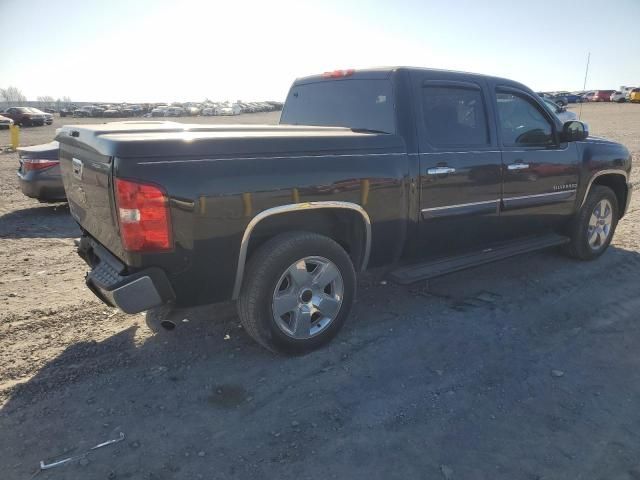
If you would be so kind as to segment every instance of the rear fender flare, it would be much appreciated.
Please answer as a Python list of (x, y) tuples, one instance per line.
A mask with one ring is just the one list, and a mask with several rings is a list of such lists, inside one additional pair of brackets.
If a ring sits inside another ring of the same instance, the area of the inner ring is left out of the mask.
[(352, 202), (332, 201), (320, 201), (316, 202), (307, 202), (277, 206), (263, 211), (253, 217), (245, 229), (241, 242), (232, 299), (238, 299), (242, 285), (248, 248), (252, 232), (259, 222), (271, 216), (292, 212), (297, 212), (306, 210), (323, 209), (346, 209), (354, 211), (360, 214), (365, 228), (365, 239), (364, 252), (359, 271), (365, 271), (368, 263), (371, 245), (371, 222), (369, 216), (362, 206)]

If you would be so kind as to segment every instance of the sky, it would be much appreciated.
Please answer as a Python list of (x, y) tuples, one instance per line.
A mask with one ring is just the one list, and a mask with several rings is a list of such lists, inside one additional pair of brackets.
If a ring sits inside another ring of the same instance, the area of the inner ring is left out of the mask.
[(294, 78), (336, 69), (402, 65), (461, 70), (516, 79), (537, 91), (582, 89), (588, 52), (592, 53), (586, 89), (609, 89), (640, 84), (640, 62), (637, 49), (640, 42), (640, 0), (538, 0), (532, 3), (519, 0), (372, 0), (359, 2), (344, 0), (255, 0), (251, 1), (189, 0), (0, 0), (0, 89), (15, 85), (32, 101), (39, 96), (68, 97), (76, 101), (117, 102), (150, 102), (220, 100), (283, 100)]

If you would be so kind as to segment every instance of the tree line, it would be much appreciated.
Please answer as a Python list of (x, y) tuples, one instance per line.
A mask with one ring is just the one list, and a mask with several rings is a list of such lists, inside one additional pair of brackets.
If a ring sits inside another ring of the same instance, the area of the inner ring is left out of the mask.
[[(15, 106), (25, 103), (27, 99), (20, 89), (14, 86), (10, 86), (6, 88), (0, 88), (0, 100), (6, 107)], [(55, 99), (51, 96), (38, 96), (37, 101), (42, 108), (52, 108), (59, 109), (70, 106), (72, 102), (71, 98), (67, 96)]]

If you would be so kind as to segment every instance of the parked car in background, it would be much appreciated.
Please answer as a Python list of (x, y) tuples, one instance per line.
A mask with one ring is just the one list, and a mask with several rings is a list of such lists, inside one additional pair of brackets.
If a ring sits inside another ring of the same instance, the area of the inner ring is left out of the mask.
[(46, 120), (43, 112), (37, 113), (30, 107), (11, 107), (0, 113), (5, 117), (13, 119), (15, 125), (24, 126), (40, 126), (44, 125)]
[(143, 107), (140, 105), (127, 105), (129, 106), (124, 106), (121, 110), (121, 115), (127, 117), (141, 116), (145, 113)]
[(555, 96), (556, 95), (560, 97), (566, 98), (567, 102), (571, 104), (576, 103), (580, 103), (582, 100), (582, 96), (576, 93), (572, 93), (567, 91), (561, 91), (559, 92), (555, 92)]
[(73, 117), (80, 118), (91, 117), (91, 111), (84, 107), (83, 107), (73, 110), (72, 115)]
[(614, 90), (595, 90), (594, 93), (593, 97), (590, 101), (597, 102), (609, 102), (610, 100), (611, 95), (616, 91)]
[(626, 101), (626, 94), (621, 91), (614, 91), (610, 96), (610, 100), (611, 102), (622, 103)]
[(231, 116), (235, 115), (233, 108), (228, 106), (224, 106), (216, 109), (216, 111), (217, 115), (226, 116)]
[(640, 103), (640, 88), (635, 88), (630, 91), (629, 96), (629, 101), (633, 103)]
[(166, 105), (159, 105), (152, 109), (150, 113), (152, 117), (163, 117), (167, 115), (167, 109), (170, 108)]
[(587, 91), (582, 95), (583, 102), (592, 102), (595, 95), (595, 91)]
[(578, 116), (575, 112), (567, 110), (566, 106), (561, 106), (557, 104), (550, 100), (542, 98), (545, 104), (563, 123), (574, 120), (578, 120)]
[(32, 107), (26, 107), (29, 108), (34, 114), (39, 115), (43, 115), (45, 120), (45, 124), (47, 125), (51, 125), (53, 123), (53, 119), (54, 117), (52, 113), (45, 112), (39, 109)]
[(544, 99), (547, 99), (552, 101), (558, 105), (563, 106), (567, 106), (568, 102), (567, 98), (562, 96), (556, 95), (552, 93), (546, 92), (537, 92), (540, 97)]
[(111, 107), (103, 111), (103, 117), (112, 118), (119, 117), (123, 115), (122, 111), (116, 108)]
[(93, 105), (88, 106), (84, 106), (77, 109), (73, 111), (73, 117), (104, 117), (104, 109), (100, 107)]
[(27, 147), (18, 147), (19, 163), (18, 176), (21, 189), (26, 196), (37, 199), (42, 202), (54, 202), (67, 200), (61, 176), (59, 160), (59, 143), (56, 141), (45, 144)]
[(8, 128), (13, 125), (14, 125), (14, 121), (10, 118), (2, 115), (0, 115), (0, 129), (4, 129)]
[(625, 97), (625, 100), (627, 101), (629, 100), (629, 96), (630, 92), (636, 87), (630, 86), (621, 86), (619, 90)]
[(182, 107), (176, 106), (171, 106), (166, 109), (166, 116), (171, 117), (178, 117), (185, 116), (185, 111)]

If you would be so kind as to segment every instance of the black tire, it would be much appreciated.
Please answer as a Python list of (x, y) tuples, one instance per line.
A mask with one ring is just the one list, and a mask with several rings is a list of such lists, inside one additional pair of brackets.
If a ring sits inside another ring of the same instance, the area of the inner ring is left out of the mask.
[[(309, 232), (291, 232), (279, 235), (269, 240), (251, 255), (245, 271), (243, 286), (237, 303), (238, 313), (242, 324), (247, 333), (261, 345), (272, 351), (291, 354), (298, 354), (313, 350), (329, 342), (340, 330), (348, 316), (355, 297), (356, 285), (356, 276), (353, 264), (347, 252), (335, 241), (327, 237)], [(277, 325), (272, 312), (272, 302), (275, 289), (284, 272), (295, 262), (309, 256), (319, 256), (330, 260), (338, 269), (342, 278), (344, 290), (341, 304), (337, 314), (324, 330), (307, 339), (297, 339), (288, 335)]]
[[(617, 198), (614, 192), (609, 188), (605, 186), (595, 185), (592, 188), (584, 204), (573, 220), (570, 229), (571, 242), (564, 246), (564, 252), (571, 257), (582, 260), (592, 260), (597, 258), (604, 253), (610, 244), (614, 235), (619, 216), (619, 208)], [(594, 210), (599, 202), (604, 199), (608, 200), (611, 205), (611, 211), (612, 218), (610, 232), (605, 242), (600, 245), (595, 249), (589, 245), (588, 237), (589, 221)]]

